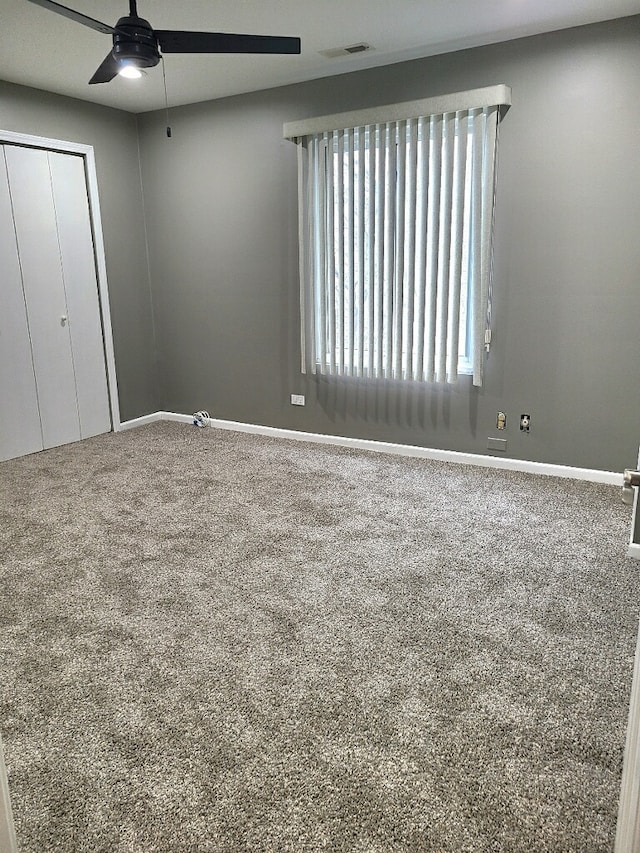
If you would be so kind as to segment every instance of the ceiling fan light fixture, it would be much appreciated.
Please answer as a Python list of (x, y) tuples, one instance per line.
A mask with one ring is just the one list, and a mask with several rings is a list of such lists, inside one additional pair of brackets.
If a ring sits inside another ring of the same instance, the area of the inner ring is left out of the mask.
[(133, 63), (131, 62), (127, 62), (122, 64), (121, 68), (118, 72), (119, 76), (129, 79), (140, 79), (143, 74), (142, 70)]

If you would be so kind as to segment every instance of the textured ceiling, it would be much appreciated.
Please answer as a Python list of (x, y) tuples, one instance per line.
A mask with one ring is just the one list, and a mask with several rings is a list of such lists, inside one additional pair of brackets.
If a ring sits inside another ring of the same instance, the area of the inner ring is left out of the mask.
[[(440, 53), (640, 13), (640, 0), (314, 0), (138, 0), (138, 10), (156, 29), (178, 29), (301, 36), (303, 53), (299, 56), (229, 55), (168, 55), (165, 60), (169, 102), (172, 106), (228, 96)], [(112, 83), (89, 86), (87, 82), (111, 47), (110, 37), (70, 21), (25, 0), (0, 0), (0, 79), (136, 112), (158, 109), (165, 105), (161, 65), (151, 70), (138, 82), (116, 78)], [(128, 11), (128, 0), (65, 0), (64, 5), (112, 25)], [(367, 52), (329, 59), (321, 52), (366, 41), (373, 48)]]

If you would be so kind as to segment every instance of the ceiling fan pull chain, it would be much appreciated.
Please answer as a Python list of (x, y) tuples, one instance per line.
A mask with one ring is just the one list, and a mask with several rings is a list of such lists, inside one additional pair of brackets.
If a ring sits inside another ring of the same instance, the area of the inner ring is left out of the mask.
[(171, 128), (169, 124), (169, 118), (168, 101), (166, 80), (165, 65), (164, 57), (162, 55), (162, 68), (164, 88), (166, 120), (167, 124), (166, 129), (166, 133), (168, 138), (172, 138), (172, 132)]

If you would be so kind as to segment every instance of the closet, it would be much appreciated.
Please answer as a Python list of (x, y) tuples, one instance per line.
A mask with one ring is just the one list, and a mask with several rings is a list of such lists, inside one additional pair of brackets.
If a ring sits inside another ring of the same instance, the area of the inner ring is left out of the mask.
[(0, 461), (107, 432), (112, 426), (92, 227), (83, 155), (4, 143), (0, 150)]

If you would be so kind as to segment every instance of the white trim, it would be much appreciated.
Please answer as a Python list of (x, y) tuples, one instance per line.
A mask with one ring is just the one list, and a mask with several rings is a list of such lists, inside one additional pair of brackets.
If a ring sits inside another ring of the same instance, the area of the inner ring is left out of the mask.
[[(638, 514), (640, 511), (640, 488), (634, 488), (631, 527), (629, 543), (628, 556), (636, 559), (640, 559), (640, 542), (633, 541), (636, 529), (636, 523), (639, 518)], [(638, 469), (640, 469), (640, 452), (639, 450), (638, 459)], [(640, 531), (640, 524), (639, 526), (639, 533)]]
[(311, 118), (285, 123), (283, 127), (283, 138), (292, 139), (336, 129), (349, 128), (459, 111), (494, 106), (511, 106), (511, 87), (504, 84), (499, 84), (478, 89), (442, 95), (429, 98)]
[(118, 427), (118, 431), (123, 431), (147, 425), (160, 420), (168, 419), (161, 416), (166, 413), (159, 412), (146, 415), (120, 423)]
[(0, 142), (47, 149), (62, 152), (80, 154), (85, 157), (89, 151), (93, 150), (92, 146), (82, 143), (72, 142), (10, 131), (0, 129)]
[(87, 146), (88, 150), (85, 155), (85, 166), (90, 209), (93, 229), (94, 245), (99, 296), (101, 310), (103, 335), (111, 412), (113, 429), (120, 424), (120, 414), (111, 320), (105, 254), (94, 151), (91, 146)]
[[(193, 420), (194, 420), (192, 415), (180, 414), (169, 412), (162, 411), (158, 413), (160, 415), (160, 419), (174, 422), (178, 422), (190, 424), (193, 424)], [(209, 418), (209, 423), (211, 420)]]
[[(314, 443), (328, 444), (361, 449), (377, 452), (485, 467), (582, 480), (597, 483), (622, 486), (622, 473), (507, 458), (499, 458), (483, 455), (372, 440), (306, 432), (295, 430), (210, 418), (208, 424), (215, 428)], [(189, 415), (161, 411), (121, 424), (123, 430), (160, 420), (166, 420), (192, 424), (193, 418)]]
[(128, 421), (122, 422), (119, 426), (119, 431), (123, 431), (134, 428), (147, 425), (162, 420), (193, 424), (193, 416), (180, 414), (164, 411), (157, 411), (157, 412), (142, 416)]
[(11, 806), (7, 774), (4, 759), (1, 736), (0, 738), (0, 850), (4, 853), (18, 853), (17, 842), (14, 825)]
[(0, 129), (0, 142), (81, 155), (84, 160), (96, 265), (97, 280), (101, 314), (110, 407), (113, 431), (118, 430), (120, 426), (120, 415), (110, 310), (104, 245), (99, 200), (97, 176), (93, 146), (87, 144), (47, 138)]
[(614, 853), (638, 853), (640, 849), (640, 631), (639, 633), (636, 648), (625, 749)]

